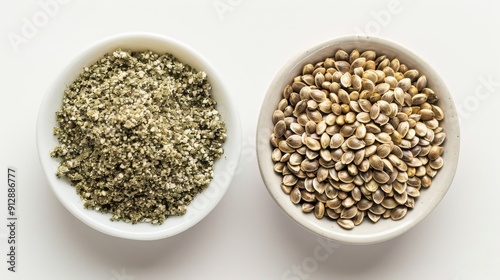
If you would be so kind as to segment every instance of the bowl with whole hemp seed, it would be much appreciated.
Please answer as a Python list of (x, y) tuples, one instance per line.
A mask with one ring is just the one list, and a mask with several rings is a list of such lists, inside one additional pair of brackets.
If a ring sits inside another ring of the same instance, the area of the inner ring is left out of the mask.
[(393, 42), (376, 37), (346, 36), (321, 43), (294, 57), (280, 70), (270, 85), (262, 106), (257, 127), (257, 154), (261, 175), (270, 194), (287, 215), (303, 227), (324, 237), (346, 244), (369, 244), (385, 241), (403, 234), (427, 216), (443, 198), (453, 181), (459, 157), (460, 135), (458, 116), (452, 97), (444, 81), (430, 65), (411, 51)]
[(153, 240), (169, 237), (187, 230), (209, 214), (221, 200), (229, 186), (239, 160), (241, 145), (241, 128), (237, 111), (219, 75), (199, 53), (183, 43), (164, 36), (146, 33), (134, 33), (114, 36), (96, 43), (77, 56), (62, 72), (47, 92), (40, 106), (37, 123), (37, 142), (39, 158), (50, 186), (59, 200), (74, 216), (93, 228), (109, 235), (135, 240)]

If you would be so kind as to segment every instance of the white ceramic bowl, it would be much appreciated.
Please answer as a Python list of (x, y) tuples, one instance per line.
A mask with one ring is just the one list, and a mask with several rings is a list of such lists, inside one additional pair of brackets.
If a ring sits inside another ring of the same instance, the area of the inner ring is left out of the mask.
[[(37, 124), (37, 139), (38, 155), (47, 178), (53, 191), (62, 204), (76, 217), (93, 228), (107, 234), (123, 238), (141, 240), (152, 240), (164, 238), (177, 234), (191, 227), (208, 215), (221, 200), (229, 186), (239, 160), (241, 145), (241, 127), (238, 114), (220, 76), (200, 54), (188, 46), (174, 39), (154, 34), (142, 33), (138, 34), (125, 34), (111, 37), (103, 40), (93, 45), (84, 51), (71, 61), (47, 92), (40, 106)], [(68, 181), (56, 178), (55, 174), (59, 164), (59, 160), (50, 157), (50, 151), (59, 143), (52, 133), (53, 129), (56, 124), (55, 112), (61, 107), (63, 94), (66, 86), (72, 83), (81, 72), (84, 67), (89, 66), (106, 54), (118, 49), (139, 51), (144, 50), (151, 50), (158, 53), (171, 53), (182, 62), (190, 65), (198, 70), (205, 71), (212, 86), (212, 96), (218, 103), (217, 107), (226, 125), (228, 137), (224, 145), (224, 155), (216, 162), (214, 178), (208, 188), (198, 195), (188, 207), (187, 213), (183, 216), (167, 218), (163, 225), (152, 225), (147, 223), (131, 224), (123, 222), (114, 222), (110, 221), (111, 214), (103, 214), (97, 211), (85, 209), (74, 187), (70, 186)]]
[[(459, 122), (452, 96), (445, 83), (436, 71), (426, 62), (409, 50), (393, 42), (373, 37), (349, 36), (331, 40), (312, 47), (289, 61), (278, 73), (269, 88), (263, 103), (258, 121), (257, 140), (257, 149), (259, 168), (264, 182), (270, 194), (281, 208), (296, 222), (307, 229), (324, 237), (340, 242), (350, 244), (371, 244), (391, 239), (407, 231), (423, 219), (431, 212), (444, 196), (453, 180), (458, 162), (460, 141)], [(337, 223), (326, 217), (320, 220), (316, 219), (313, 214), (304, 214), (301, 210), (300, 206), (292, 204), (289, 197), (280, 189), (281, 176), (274, 172), (271, 157), (272, 147), (269, 140), (273, 131), (272, 114), (281, 98), (283, 89), (288, 84), (301, 72), (303, 65), (322, 61), (328, 57), (333, 57), (336, 50), (343, 49), (349, 52), (356, 48), (361, 51), (371, 49), (376, 51), (378, 55), (384, 54), (391, 58), (396, 57), (410, 68), (417, 68), (421, 74), (425, 74), (428, 80), (428, 87), (432, 88), (440, 98), (439, 104), (445, 112), (446, 118), (440, 123), (447, 135), (446, 141), (444, 145), (445, 151), (443, 156), (445, 164), (433, 181), (431, 187), (422, 191), (413, 210), (409, 211), (402, 220), (396, 221), (381, 219), (376, 224), (366, 220), (360, 225), (351, 230), (345, 230), (339, 227)]]

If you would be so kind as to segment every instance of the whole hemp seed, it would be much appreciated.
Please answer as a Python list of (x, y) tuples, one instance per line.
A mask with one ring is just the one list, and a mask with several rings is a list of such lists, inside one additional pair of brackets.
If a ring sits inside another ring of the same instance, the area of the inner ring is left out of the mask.
[(53, 129), (59, 143), (51, 152), (51, 156), (62, 160), (55, 176), (69, 179), (83, 201), (84, 207), (112, 214), (111, 221), (142, 222), (161, 224), (167, 217), (185, 214), (189, 203), (208, 186), (214, 176), (214, 162), (223, 155), (223, 144), (227, 138), (225, 125), (216, 108), (216, 101), (211, 98), (211, 87), (205, 73), (182, 63), (170, 54), (159, 55), (150, 51), (131, 52), (118, 49), (85, 69), (71, 85), (65, 90), (61, 108), (56, 112), (58, 126)]
[(428, 86), (425, 75), (399, 61), (398, 57), (392, 57), (370, 50), (338, 50), (326, 59), (303, 65), (302, 71), (284, 87), (281, 98), (272, 116), (274, 129), (270, 139), (273, 150), (271, 156), (274, 163), (274, 171), (282, 176), (281, 189), (290, 197), (291, 203), (299, 205), (304, 213), (314, 213), (315, 219), (326, 217), (337, 222), (343, 229), (352, 229), (367, 219), (374, 223), (382, 219), (402, 220), (416, 205), (420, 192), (430, 187), (433, 179), (444, 164), (443, 156), (446, 133), (440, 123), (446, 116), (440, 105), (438, 94)]

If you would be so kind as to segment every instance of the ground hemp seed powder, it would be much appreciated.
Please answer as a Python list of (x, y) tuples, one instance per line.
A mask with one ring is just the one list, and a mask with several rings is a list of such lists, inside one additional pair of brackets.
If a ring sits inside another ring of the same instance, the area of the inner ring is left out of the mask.
[(160, 55), (149, 51), (131, 52), (118, 49), (85, 69), (65, 91), (61, 108), (55, 113), (59, 127), (54, 127), (54, 134), (60, 143), (51, 152), (51, 156), (62, 159), (56, 177), (69, 179), (84, 203), (84, 207), (112, 214), (111, 220), (134, 223), (143, 222), (161, 224), (168, 216), (183, 215), (193, 198), (208, 186), (214, 175), (214, 162), (223, 155), (223, 144), (227, 138), (225, 125), (216, 108), (216, 101), (210, 97), (211, 86), (208, 82), (206, 74), (180, 62), (170, 54)]

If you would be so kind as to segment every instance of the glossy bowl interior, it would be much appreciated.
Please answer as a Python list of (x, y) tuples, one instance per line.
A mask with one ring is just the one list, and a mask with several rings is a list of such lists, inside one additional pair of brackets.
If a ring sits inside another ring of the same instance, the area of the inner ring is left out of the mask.
[[(458, 163), (460, 144), (460, 133), (458, 116), (451, 94), (442, 78), (429, 64), (412, 52), (396, 43), (379, 38), (355, 36), (348, 36), (335, 39), (317, 45), (301, 53), (291, 60), (279, 71), (269, 87), (261, 108), (257, 128), (257, 153), (260, 172), (266, 187), (273, 198), (289, 217), (305, 228), (319, 235), (342, 243), (355, 244), (368, 244), (380, 242), (396, 237), (407, 231), (423, 219), (432, 211), (445, 195), (453, 180)], [(366, 220), (360, 225), (351, 230), (344, 230), (334, 221), (325, 217), (320, 220), (316, 219), (313, 214), (304, 214), (299, 205), (292, 204), (288, 195), (282, 192), (280, 185), (282, 176), (274, 172), (271, 157), (272, 147), (270, 143), (270, 136), (273, 132), (272, 114), (281, 98), (284, 87), (292, 81), (294, 77), (300, 74), (303, 66), (308, 63), (314, 64), (334, 55), (336, 50), (343, 49), (349, 52), (356, 48), (361, 52), (365, 50), (375, 50), (377, 55), (384, 54), (391, 58), (396, 57), (410, 69), (415, 68), (428, 79), (428, 87), (432, 88), (440, 98), (439, 104), (445, 112), (445, 119), (440, 123), (447, 135), (444, 145), (444, 166), (433, 180), (431, 187), (422, 191), (420, 196), (415, 203), (415, 208), (407, 213), (406, 217), (398, 221), (393, 221), (389, 219), (381, 219), (376, 224)]]
[[(211, 212), (223, 197), (229, 186), (239, 160), (241, 145), (241, 126), (238, 114), (220, 76), (200, 54), (188, 46), (176, 40), (155, 34), (139, 33), (118, 35), (108, 38), (96, 43), (77, 56), (63, 71), (48, 90), (40, 106), (37, 123), (37, 145), (39, 158), (42, 166), (52, 190), (63, 205), (76, 217), (93, 228), (107, 234), (123, 238), (141, 240), (152, 240), (164, 238), (180, 233), (196, 224)], [(84, 209), (82, 202), (75, 189), (67, 180), (56, 178), (55, 174), (59, 164), (59, 159), (50, 158), (50, 151), (59, 143), (52, 132), (56, 124), (55, 112), (61, 107), (64, 89), (74, 81), (84, 68), (91, 65), (106, 54), (119, 48), (134, 51), (149, 50), (159, 53), (171, 53), (182, 62), (190, 65), (198, 70), (205, 71), (212, 86), (212, 97), (218, 102), (217, 107), (226, 125), (228, 138), (224, 145), (224, 155), (216, 162), (214, 178), (209, 187), (197, 196), (188, 207), (187, 213), (183, 216), (175, 217), (170, 217), (161, 225), (153, 225), (146, 223), (131, 224), (123, 222), (114, 222), (110, 221), (111, 214), (103, 214), (97, 211)]]

